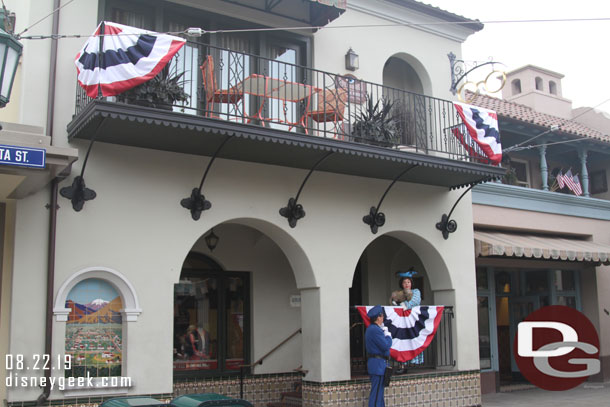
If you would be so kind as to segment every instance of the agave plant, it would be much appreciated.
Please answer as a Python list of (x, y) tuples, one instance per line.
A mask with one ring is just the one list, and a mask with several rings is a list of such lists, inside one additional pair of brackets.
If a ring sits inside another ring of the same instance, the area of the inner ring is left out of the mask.
[(183, 102), (188, 101), (189, 95), (185, 92), (184, 87), (186, 81), (182, 78), (185, 72), (170, 72), (169, 66), (166, 66), (158, 75), (148, 81), (129, 90), (120, 95), (119, 100), (129, 103), (164, 109), (171, 110), (173, 105), (179, 102)]
[(359, 114), (353, 125), (352, 132), (352, 136), (356, 139), (372, 141), (376, 143), (384, 145), (391, 144), (397, 144), (399, 140), (399, 126), (397, 121), (392, 114), (393, 102), (383, 97), (374, 102), (368, 94), (366, 100), (365, 107)]

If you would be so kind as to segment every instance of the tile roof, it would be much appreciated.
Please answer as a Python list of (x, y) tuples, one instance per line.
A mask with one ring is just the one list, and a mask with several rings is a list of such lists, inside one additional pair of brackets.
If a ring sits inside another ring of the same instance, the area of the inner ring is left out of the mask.
[(528, 106), (481, 94), (475, 95), (471, 92), (467, 92), (465, 99), (471, 100), (470, 104), (496, 111), (500, 117), (501, 116), (548, 128), (555, 125), (559, 126), (559, 131), (566, 134), (580, 136), (610, 143), (610, 136), (603, 133), (597, 130), (592, 129), (583, 124), (548, 114), (539, 112)]

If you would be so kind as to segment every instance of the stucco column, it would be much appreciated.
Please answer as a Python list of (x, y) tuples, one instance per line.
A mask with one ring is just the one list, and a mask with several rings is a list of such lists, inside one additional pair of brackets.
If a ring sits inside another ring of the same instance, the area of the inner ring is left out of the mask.
[(584, 197), (590, 197), (589, 186), (589, 179), (587, 167), (587, 163), (588, 151), (584, 149), (579, 150), (579, 156), (581, 163), (581, 183)]
[(548, 170), (546, 158), (546, 148), (547, 148), (546, 144), (544, 144), (539, 147), (540, 157), (540, 167), (542, 182), (542, 188), (545, 192), (549, 190), (548, 181)]
[(328, 284), (318, 288), (301, 289), (303, 369), (309, 371), (304, 380), (319, 382), (350, 380), (349, 304), (349, 287), (337, 287)]

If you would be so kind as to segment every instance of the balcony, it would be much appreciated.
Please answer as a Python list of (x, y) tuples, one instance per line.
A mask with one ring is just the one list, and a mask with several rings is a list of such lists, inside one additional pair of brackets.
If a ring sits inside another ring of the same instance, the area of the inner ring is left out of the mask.
[[(274, 60), (189, 41), (167, 68), (165, 78), (158, 77), (137, 89), (112, 98), (92, 99), (77, 85), (75, 116), (68, 126), (69, 139), (89, 139), (122, 145), (209, 156), (213, 155), (226, 138), (233, 138), (217, 154), (223, 158), (308, 169), (327, 151), (336, 153), (318, 168), (323, 171), (393, 180), (407, 166), (415, 167), (399, 180), (454, 188), (501, 176), (505, 170), (489, 164), (486, 160), (470, 155), (453, 135), (452, 130), (462, 124), (452, 102), (363, 81), (349, 75), (338, 75), (284, 62), (286, 56), (281, 49)], [(167, 91), (179, 94), (177, 101), (162, 100)], [(164, 79), (171, 88), (162, 88)]]
[[(448, 306), (443, 309), (441, 322), (433, 339), (429, 346), (419, 355), (410, 361), (405, 363), (401, 363), (392, 359), (391, 364), (395, 372), (420, 372), (441, 369), (452, 369), (456, 364), (453, 353), (453, 339), (452, 335), (454, 315), (453, 307)], [(350, 307), (350, 364), (352, 377), (359, 376), (367, 375), (367, 356), (364, 338), (365, 336), (365, 327), (360, 315), (355, 307)]]

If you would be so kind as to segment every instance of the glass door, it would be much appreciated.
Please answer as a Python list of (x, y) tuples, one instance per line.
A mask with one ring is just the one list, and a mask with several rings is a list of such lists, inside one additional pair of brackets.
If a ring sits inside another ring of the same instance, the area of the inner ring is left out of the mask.
[(249, 360), (249, 306), (249, 278), (248, 273), (184, 269), (180, 281), (174, 288), (174, 373), (180, 376), (198, 376), (236, 371)]

